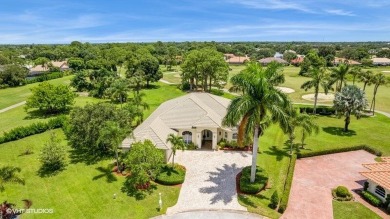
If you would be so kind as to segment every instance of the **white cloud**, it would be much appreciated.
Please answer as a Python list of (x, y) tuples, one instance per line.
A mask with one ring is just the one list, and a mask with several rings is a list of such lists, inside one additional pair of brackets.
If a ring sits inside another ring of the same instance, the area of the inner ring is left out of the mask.
[(340, 9), (327, 9), (329, 10), (324, 10), (326, 13), (334, 15), (345, 16), (356, 16), (353, 12), (349, 11), (347, 11)]
[(236, 4), (245, 5), (243, 6), (259, 9), (280, 10), (293, 10), (305, 12), (310, 13), (315, 13), (314, 11), (308, 8), (304, 4), (300, 3), (300, 4), (296, 1), (276, 0), (241, 0), (237, 1), (233, 0), (228, 0), (229, 3)]

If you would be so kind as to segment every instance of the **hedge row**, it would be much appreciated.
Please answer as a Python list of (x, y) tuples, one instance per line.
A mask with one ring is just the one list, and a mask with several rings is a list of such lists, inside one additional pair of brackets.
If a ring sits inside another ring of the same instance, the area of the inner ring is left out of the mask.
[(45, 132), (46, 131), (52, 129), (64, 127), (63, 126), (66, 120), (66, 116), (59, 116), (55, 118), (49, 119), (47, 123), (41, 122), (34, 123), (28, 126), (23, 126), (17, 127), (7, 132), (4, 132), (3, 136), (0, 137), (0, 144), (8, 142), (17, 140), (33, 135)]
[(368, 152), (377, 156), (381, 156), (382, 154), (382, 152), (370, 146), (366, 145), (356, 145), (358, 146), (354, 146), (342, 148), (338, 148), (326, 150), (309, 152), (305, 153), (298, 153), (298, 158), (302, 158), (309, 157), (324, 155), (338, 153), (352, 151), (361, 150), (365, 150)]
[(41, 82), (54, 79), (61, 78), (65, 75), (64, 74), (63, 72), (55, 72), (51, 73), (48, 73), (40, 75), (30, 80), (28, 80), (26, 79), (25, 83), (28, 84), (36, 83), (37, 82)]
[(362, 193), (361, 193), (363, 198), (367, 201), (373, 205), (377, 207), (380, 207), (382, 204), (382, 200), (377, 197), (373, 194), (368, 191), (362, 191)]
[[(323, 115), (331, 115), (335, 114), (336, 111), (333, 108), (324, 106), (321, 106), (316, 108), (316, 114)], [(314, 110), (314, 108), (312, 107), (299, 107), (300, 114), (301, 113), (305, 113), (312, 114)]]
[(291, 187), (294, 173), (295, 165), (297, 157), (296, 153), (295, 155), (294, 153), (290, 159), (290, 162), (288, 170), (287, 177), (285, 182), (284, 189), (281, 199), (280, 204), (278, 210), (278, 212), (283, 213), (286, 209), (288, 204)]

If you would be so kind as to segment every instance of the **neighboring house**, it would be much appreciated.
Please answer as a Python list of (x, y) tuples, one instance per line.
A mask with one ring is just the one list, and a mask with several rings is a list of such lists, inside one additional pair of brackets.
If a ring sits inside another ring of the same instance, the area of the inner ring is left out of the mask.
[(360, 174), (367, 178), (367, 182), (369, 183), (368, 189), (367, 190), (374, 194), (384, 202), (386, 201), (386, 196), (390, 194), (390, 157), (385, 157), (381, 159), (385, 162), (380, 162), (367, 164), (363, 164), (363, 166), (369, 170), (369, 171), (360, 172)]
[(178, 135), (183, 137), (185, 143), (194, 143), (200, 149), (217, 149), (217, 144), (222, 138), (228, 141), (237, 140), (237, 129), (222, 126), (222, 121), (225, 115), (231, 100), (207, 93), (190, 93), (190, 94), (167, 101), (162, 104), (140, 125), (135, 129), (132, 136), (126, 138), (122, 143), (122, 148), (126, 150), (130, 149), (132, 143), (149, 139), (155, 144), (157, 148), (165, 150), (166, 160), (169, 160), (172, 153), (171, 148), (171, 144), (166, 141), (168, 135), (173, 134)]
[(373, 64), (374, 65), (382, 66), (386, 66), (390, 65), (390, 59), (388, 58), (372, 58)]
[(274, 56), (274, 58), (284, 59), (283, 58), (283, 54), (279, 53), (280, 52), (276, 52)]
[(270, 57), (266, 58), (265, 58), (258, 60), (258, 62), (265, 66), (272, 62), (276, 62), (284, 65), (288, 65), (288, 62), (280, 58)]
[[(30, 66), (29, 69), (29, 74), (30, 76), (35, 75), (41, 74), (48, 71), (50, 69), (47, 67), (43, 67), (40, 65), (36, 65), (38, 66)], [(52, 61), (51, 64), (55, 67), (56, 67), (60, 68), (60, 72), (61, 71), (69, 70), (70, 69), (66, 61)]]
[(297, 58), (291, 60), (290, 62), (292, 65), (299, 66), (304, 60), (305, 56), (303, 55), (297, 55)]
[(333, 60), (333, 64), (337, 66), (338, 65), (342, 63), (352, 65), (361, 65), (361, 63), (353, 60), (349, 60), (344, 58), (335, 57), (334, 62)]
[(227, 63), (232, 64), (243, 64), (248, 61), (250, 61), (250, 58), (247, 56), (236, 56), (233, 54), (224, 54), (224, 58)]

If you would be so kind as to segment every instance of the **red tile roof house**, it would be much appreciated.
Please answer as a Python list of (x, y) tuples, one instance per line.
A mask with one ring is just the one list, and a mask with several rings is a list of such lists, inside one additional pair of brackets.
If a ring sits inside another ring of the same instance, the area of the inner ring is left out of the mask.
[(244, 64), (246, 62), (250, 61), (250, 58), (247, 56), (236, 56), (233, 54), (224, 54), (225, 61), (230, 64)]
[(296, 58), (291, 60), (290, 63), (295, 66), (299, 66), (304, 60), (305, 56), (301, 55)]
[(366, 171), (360, 172), (360, 174), (367, 178), (367, 183), (368, 181), (369, 185), (367, 190), (375, 195), (385, 203), (387, 195), (390, 195), (390, 157), (384, 157), (382, 160), (385, 162), (380, 162), (367, 164), (363, 164), (364, 167), (368, 169), (368, 171)]

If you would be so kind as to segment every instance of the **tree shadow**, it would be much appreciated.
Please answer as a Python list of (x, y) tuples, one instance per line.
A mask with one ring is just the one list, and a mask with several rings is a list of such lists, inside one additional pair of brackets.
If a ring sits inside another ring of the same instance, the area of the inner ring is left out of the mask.
[(356, 135), (356, 131), (352, 130), (350, 130), (347, 132), (345, 132), (343, 128), (337, 127), (322, 127), (323, 131), (332, 135), (335, 135), (345, 137), (350, 137)]
[(264, 153), (272, 156), (275, 156), (277, 161), (281, 161), (284, 157), (290, 157), (290, 155), (287, 151), (280, 149), (275, 146), (271, 146), (268, 151), (264, 151)]
[(146, 86), (146, 85), (142, 88), (148, 90), (159, 89), (161, 86), (157, 84), (149, 84), (149, 86)]
[(65, 170), (65, 167), (62, 167), (58, 169), (54, 169), (54, 170), (51, 168), (44, 165), (42, 165), (39, 170), (38, 169), (37, 175), (41, 177), (41, 178), (52, 177), (57, 175), (64, 170)]
[(256, 208), (257, 207), (254, 202), (249, 199), (249, 195), (247, 195), (239, 194), (238, 196), (238, 200), (239, 200), (244, 204), (248, 206), (250, 206), (254, 208)]
[(150, 186), (146, 189), (137, 189), (135, 185), (132, 184), (131, 180), (128, 179), (132, 176), (128, 176), (127, 178), (126, 176), (126, 180), (123, 185), (121, 189), (122, 192), (127, 194), (129, 196), (133, 197), (137, 200), (142, 200), (148, 195), (152, 194), (154, 190), (158, 189), (156, 188), (158, 187), (154, 184), (150, 184)]
[[(293, 153), (295, 151), (296, 153), (300, 153), (301, 150), (305, 148), (300, 148), (301, 144), (299, 143), (293, 143), (292, 149)], [(287, 150), (287, 152), (290, 157), (290, 141), (288, 140), (287, 139), (284, 143), (284, 148), (283, 148), (286, 152)]]
[(214, 204), (221, 200), (225, 204), (232, 202), (233, 198), (236, 194), (236, 190), (235, 179), (236, 175), (243, 169), (241, 168), (237, 168), (236, 164), (232, 164), (231, 166), (224, 164), (222, 168), (217, 168), (217, 172), (208, 172), (210, 175), (208, 180), (205, 180), (216, 184), (213, 186), (200, 188), (198, 192), (209, 194), (214, 194), (210, 201), (210, 204)]
[(107, 182), (110, 183), (117, 181), (117, 178), (114, 172), (112, 170), (113, 166), (112, 164), (105, 167), (99, 167), (95, 168), (96, 170), (100, 172), (100, 174), (92, 178), (94, 181), (105, 177)]
[(92, 155), (90, 150), (80, 149), (72, 149), (69, 151), (69, 155), (70, 161), (72, 164), (79, 163), (84, 163), (88, 165), (95, 164), (98, 162), (106, 159), (110, 157), (107, 155), (103, 155), (99, 153), (92, 153)]
[(56, 113), (49, 113), (45, 111), (41, 111), (37, 109), (38, 110), (27, 111), (27, 116), (24, 117), (24, 120), (39, 119), (45, 119), (55, 117), (62, 115), (66, 115), (69, 114), (70, 110), (71, 109), (67, 109), (64, 111)]

